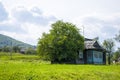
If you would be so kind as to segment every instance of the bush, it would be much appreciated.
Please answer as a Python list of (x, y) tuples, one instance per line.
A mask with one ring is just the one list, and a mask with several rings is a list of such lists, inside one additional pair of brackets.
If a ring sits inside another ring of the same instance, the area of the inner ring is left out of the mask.
[(11, 48), (7, 46), (6, 46), (2, 48), (2, 51), (5, 52), (10, 52), (11, 50)]
[(31, 48), (28, 48), (25, 52), (25, 54), (36, 54), (36, 50)]

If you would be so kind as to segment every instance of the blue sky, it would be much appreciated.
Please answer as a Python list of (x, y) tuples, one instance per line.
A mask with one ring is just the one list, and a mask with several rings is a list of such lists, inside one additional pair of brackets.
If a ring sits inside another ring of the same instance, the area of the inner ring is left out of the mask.
[(18, 40), (31, 44), (36, 45), (38, 40), (38, 38), (40, 38), (43, 32), (47, 32), (51, 29), (50, 24), (53, 23), (58, 20), (61, 20), (73, 23), (74, 24), (80, 29), (81, 29), (81, 33), (82, 35), (83, 27), (81, 26), (84, 26), (84, 36), (90, 38), (100, 37), (99, 38), (99, 39), (101, 43), (104, 39), (113, 38), (114, 38), (115, 34), (117, 34), (120, 29), (120, 4), (119, 6), (120, 0), (28, 0), (1, 0), (0, 3), (0, 33), (3, 34), (10, 36)]

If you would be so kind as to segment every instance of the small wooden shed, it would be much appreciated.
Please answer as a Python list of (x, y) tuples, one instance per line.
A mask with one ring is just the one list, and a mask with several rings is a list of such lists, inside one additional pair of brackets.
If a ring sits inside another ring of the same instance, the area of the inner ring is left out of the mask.
[(79, 54), (79, 59), (76, 60), (76, 63), (89, 64), (106, 64), (106, 56), (105, 49), (101, 46), (100, 45), (97, 40), (93, 39), (89, 39), (85, 38), (84, 47), (85, 47), (83, 52), (80, 51)]

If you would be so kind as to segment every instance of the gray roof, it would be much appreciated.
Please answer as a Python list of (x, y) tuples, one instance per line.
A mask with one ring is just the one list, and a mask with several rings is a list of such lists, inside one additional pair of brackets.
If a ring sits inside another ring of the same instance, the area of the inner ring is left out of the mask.
[(89, 39), (85, 38), (85, 43), (84, 41), (85, 46), (85, 49), (96, 49), (103, 50), (105, 49), (101, 46), (100, 45), (97, 40), (93, 39)]

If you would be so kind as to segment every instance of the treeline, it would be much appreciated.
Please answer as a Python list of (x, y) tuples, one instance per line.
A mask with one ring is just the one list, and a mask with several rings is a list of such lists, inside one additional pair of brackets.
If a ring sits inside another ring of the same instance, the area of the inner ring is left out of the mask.
[(114, 36), (116, 37), (113, 38), (104, 40), (103, 45), (103, 46), (106, 50), (107, 52), (108, 62), (110, 65), (112, 61), (116, 62), (120, 62), (120, 47), (117, 48), (117, 50), (115, 50), (115, 45), (116, 47), (115, 42), (117, 42), (117, 45), (120, 44), (120, 30), (119, 33)]
[(0, 48), (0, 52), (12, 52), (17, 53), (28, 54), (32, 54), (30, 55), (35, 54), (36, 54), (36, 49), (30, 48), (32, 47), (25, 49), (27, 48), (22, 48), (18, 46), (12, 46), (14, 47), (7, 46), (2, 47)]

